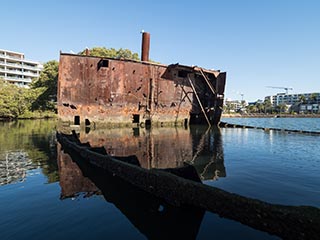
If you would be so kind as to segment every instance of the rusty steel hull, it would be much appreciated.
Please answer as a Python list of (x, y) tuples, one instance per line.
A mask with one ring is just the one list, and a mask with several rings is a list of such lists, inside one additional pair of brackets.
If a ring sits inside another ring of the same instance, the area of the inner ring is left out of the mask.
[(58, 98), (58, 114), (60, 119), (76, 125), (105, 124), (164, 124), (173, 123), (177, 124), (204, 123), (215, 125), (219, 123), (222, 110), (226, 73), (218, 71), (205, 70), (200, 68), (178, 65), (163, 65), (137, 61), (106, 58), (66, 54), (61, 53), (59, 65)]

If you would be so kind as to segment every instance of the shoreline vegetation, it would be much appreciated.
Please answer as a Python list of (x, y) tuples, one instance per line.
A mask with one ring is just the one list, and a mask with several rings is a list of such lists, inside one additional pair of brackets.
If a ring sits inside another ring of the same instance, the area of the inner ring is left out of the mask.
[(37, 111), (35, 112), (27, 112), (22, 115), (21, 115), (17, 117), (0, 117), (0, 121), (3, 122), (11, 121), (22, 120), (42, 119), (55, 119), (57, 118), (57, 114), (51, 111)]

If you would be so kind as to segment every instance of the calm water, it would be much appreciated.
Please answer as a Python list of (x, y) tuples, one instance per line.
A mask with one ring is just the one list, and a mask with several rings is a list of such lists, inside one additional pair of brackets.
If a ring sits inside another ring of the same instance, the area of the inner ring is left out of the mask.
[[(160, 200), (131, 187), (120, 180), (112, 178), (94, 169), (76, 164), (69, 155), (64, 153), (55, 139), (56, 122), (40, 120), (0, 123), (0, 227), (1, 239), (151, 239), (278, 239), (278, 238), (228, 219), (221, 218), (216, 214), (195, 209), (180, 210), (169, 206), (167, 214), (157, 208), (163, 204)], [(117, 156), (137, 155), (142, 167), (149, 168), (179, 167), (186, 161), (194, 165), (204, 183), (235, 193), (273, 203), (292, 205), (308, 205), (320, 207), (320, 179), (319, 175), (320, 163), (319, 151), (320, 147), (320, 137), (303, 134), (291, 134), (272, 131), (266, 132), (255, 129), (222, 129), (216, 132), (199, 126), (187, 129), (180, 128), (136, 129), (106, 129), (80, 133), (81, 141), (88, 141), (94, 146), (104, 146), (109, 154)], [(281, 128), (295, 125), (304, 130), (312, 130), (319, 129), (320, 123), (318, 119), (295, 119), (296, 123), (290, 119), (281, 119), (281, 126), (277, 124), (276, 119), (231, 119), (234, 123), (252, 125), (241, 121), (252, 121), (259, 126), (266, 124)]]
[(294, 130), (313, 131), (320, 132), (320, 118), (222, 118), (222, 121), (229, 123), (250, 126), (258, 127), (275, 128)]

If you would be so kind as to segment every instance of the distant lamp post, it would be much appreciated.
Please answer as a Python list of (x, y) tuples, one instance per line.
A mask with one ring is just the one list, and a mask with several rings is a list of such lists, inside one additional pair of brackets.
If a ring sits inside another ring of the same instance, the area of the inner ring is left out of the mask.
[(243, 96), (245, 95), (242, 93), (240, 93), (241, 97), (241, 107), (244, 107), (245, 104)]

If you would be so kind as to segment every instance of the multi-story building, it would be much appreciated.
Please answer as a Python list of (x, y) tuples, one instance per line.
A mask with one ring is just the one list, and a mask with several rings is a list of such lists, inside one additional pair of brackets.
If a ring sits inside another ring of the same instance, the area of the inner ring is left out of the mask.
[(319, 112), (320, 100), (320, 94), (319, 92), (317, 93), (307, 93), (293, 94), (289, 94), (279, 93), (275, 95), (265, 97), (265, 101), (270, 101), (271, 104), (275, 107), (279, 106), (284, 104), (290, 107), (291, 106), (299, 105), (299, 107), (298, 111), (303, 112)]
[(24, 54), (16, 52), (0, 49), (0, 79), (13, 83), (19, 86), (26, 87), (30, 84), (33, 78), (38, 78), (43, 67), (39, 62), (34, 61), (26, 60)]

